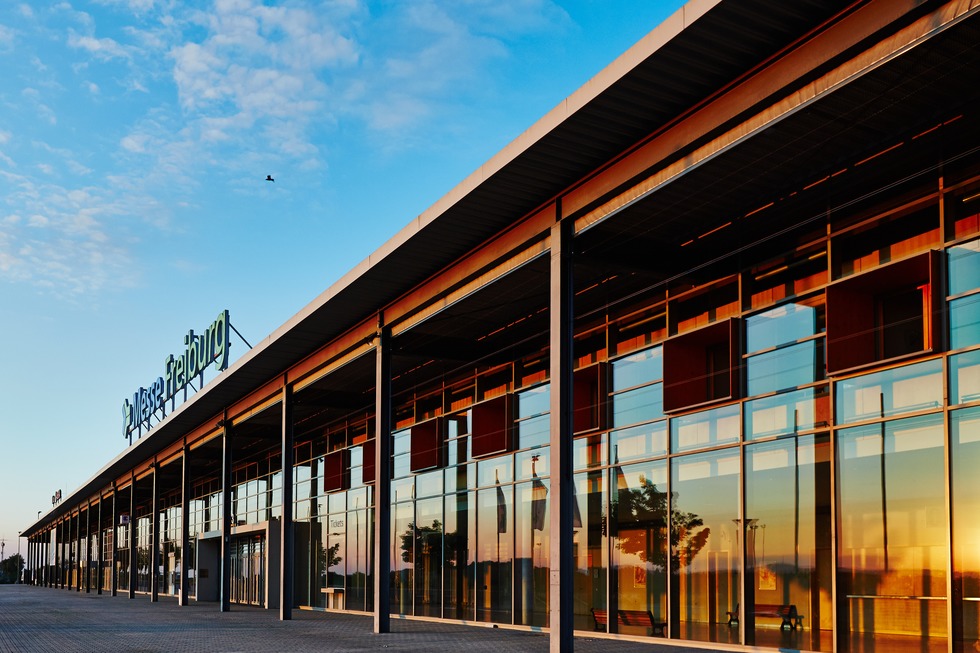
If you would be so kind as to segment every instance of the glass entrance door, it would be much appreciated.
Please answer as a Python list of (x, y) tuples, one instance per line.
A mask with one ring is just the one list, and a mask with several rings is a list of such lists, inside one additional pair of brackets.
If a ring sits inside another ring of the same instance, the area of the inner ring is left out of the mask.
[(261, 606), (265, 605), (265, 539), (263, 535), (253, 535), (233, 539), (231, 545), (231, 578), (230, 601), (234, 603)]

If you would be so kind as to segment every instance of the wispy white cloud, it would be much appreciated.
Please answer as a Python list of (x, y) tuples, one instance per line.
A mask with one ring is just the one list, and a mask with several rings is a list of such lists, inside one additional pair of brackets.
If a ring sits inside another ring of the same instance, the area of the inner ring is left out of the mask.
[[(169, 231), (183, 228), (175, 216), (195, 205), (204, 179), (233, 192), (256, 193), (255, 188), (236, 181), (259, 170), (281, 167), (331, 172), (325, 134), (340, 130), (377, 136), (376, 147), (400, 149), (423, 140), (423, 128), (445, 117), (451, 104), (486, 91), (495, 64), (510, 57), (509, 39), (562, 27), (569, 19), (552, 0), (415, 0), (403, 3), (382, 3), (375, 0), (298, 0), (269, 7), (261, 0), (216, 0), (191, 6), (172, 0), (92, 0), (91, 14), (63, 1), (42, 14), (20, 4), (22, 15), (40, 24), (44, 42), (58, 42), (74, 59), (69, 73), (48, 50), (39, 50), (24, 62), (39, 74), (21, 96), (32, 115), (53, 126), (63, 110), (65, 123), (77, 129), (80, 114), (54, 99), (80, 87), (89, 92), (77, 95), (104, 112), (123, 106), (140, 108), (134, 114), (112, 116), (96, 147), (109, 147), (108, 157), (33, 144), (47, 155), (29, 162), (7, 146), (14, 137), (0, 133), (2, 183), (14, 190), (0, 199), (0, 214), (17, 218), (0, 231), (0, 275), (72, 295), (135, 282), (129, 266), (138, 270), (138, 257), (131, 253), (141, 228)], [(0, 47), (15, 36), (10, 29), (0, 33)], [(110, 25), (96, 20), (107, 11), (114, 17)], [(14, 158), (26, 162), (17, 176)]]
[(74, 32), (70, 32), (68, 38), (68, 45), (73, 48), (84, 50), (101, 60), (106, 61), (115, 58), (127, 59), (131, 56), (119, 43), (110, 38), (95, 38), (91, 36), (80, 35)]
[(4, 229), (0, 230), (0, 281), (31, 283), (60, 296), (75, 296), (133, 284), (133, 275), (129, 270), (133, 260), (122, 241), (110, 235), (108, 225), (114, 218), (131, 213), (133, 198), (122, 200), (97, 187), (70, 188), (53, 183), (40, 183), (26, 176), (0, 172), (0, 177), (13, 190), (3, 200), (25, 208), (23, 212), (10, 213), (3, 219)]
[(0, 24), (0, 51), (10, 51), (14, 49), (15, 31), (11, 28)]

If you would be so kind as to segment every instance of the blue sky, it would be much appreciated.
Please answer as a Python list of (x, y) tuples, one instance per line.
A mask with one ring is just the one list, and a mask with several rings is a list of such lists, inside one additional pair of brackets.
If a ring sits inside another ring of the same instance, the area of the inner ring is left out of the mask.
[[(677, 9), (680, 0), (282, 0), (79, 0), (0, 3), (0, 339), (0, 537), (7, 540), (6, 555), (16, 552), (16, 534), (49, 508), (56, 489), (69, 493), (124, 449), (120, 409), (123, 399), (161, 374), (165, 356), (181, 352), (187, 329), (202, 330), (226, 307), (234, 325), (253, 346)], [(236, 337), (230, 354), (234, 361), (246, 348)]]

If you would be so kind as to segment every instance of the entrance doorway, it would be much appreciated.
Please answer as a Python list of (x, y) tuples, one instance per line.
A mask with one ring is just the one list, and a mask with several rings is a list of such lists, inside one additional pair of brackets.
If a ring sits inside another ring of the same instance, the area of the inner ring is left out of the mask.
[(259, 606), (265, 606), (265, 537), (261, 534), (256, 534), (243, 537), (236, 537), (231, 540), (230, 581), (230, 601), (234, 603)]

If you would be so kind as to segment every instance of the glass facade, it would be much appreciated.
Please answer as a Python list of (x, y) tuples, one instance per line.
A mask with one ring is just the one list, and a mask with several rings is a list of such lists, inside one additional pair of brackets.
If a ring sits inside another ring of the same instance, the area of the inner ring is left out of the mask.
[[(574, 622), (577, 631), (818, 651), (973, 650), (980, 640), (980, 532), (975, 526), (980, 488), (973, 470), (980, 462), (980, 337), (967, 306), (977, 295), (977, 240), (948, 248), (948, 352), (835, 375), (826, 372), (828, 325), (822, 293), (745, 311), (740, 332), (741, 396), (680, 410), (664, 408), (665, 362), (662, 343), (630, 348), (593, 369), (587, 397), (593, 417), (579, 425), (572, 441)], [(392, 614), (541, 628), (549, 626), (551, 386), (535, 371), (522, 380), (515, 366), (512, 377), (488, 391), (447, 389), (441, 401), (413, 399), (391, 438), (391, 606)], [(294, 475), (296, 606), (370, 612), (373, 608), (374, 474), (370, 415), (306, 435), (297, 442)], [(231, 522), (242, 534), (232, 537), (232, 601), (265, 606), (283, 492), (277, 451), (241, 462), (233, 473)], [(125, 591), (134, 572), (137, 592), (150, 592), (152, 518), (142, 507), (132, 525), (137, 560), (130, 567), (129, 524), (104, 529), (104, 544), (75, 539), (70, 523), (63, 542), (47, 555), (69, 585), (83, 572), (86, 546), (92, 549), (92, 582), (111, 588), (110, 555), (115, 548), (118, 587)], [(194, 483), (188, 514), (188, 580), (191, 596), (197, 596), (198, 553), (222, 528), (221, 484), (212, 478)], [(174, 596), (179, 592), (181, 511), (176, 494), (161, 498), (158, 590)], [(500, 451), (474, 455), (481, 405), (504, 405)], [(339, 478), (329, 468), (338, 455), (346, 463)], [(419, 454), (423, 441), (439, 451)]]

